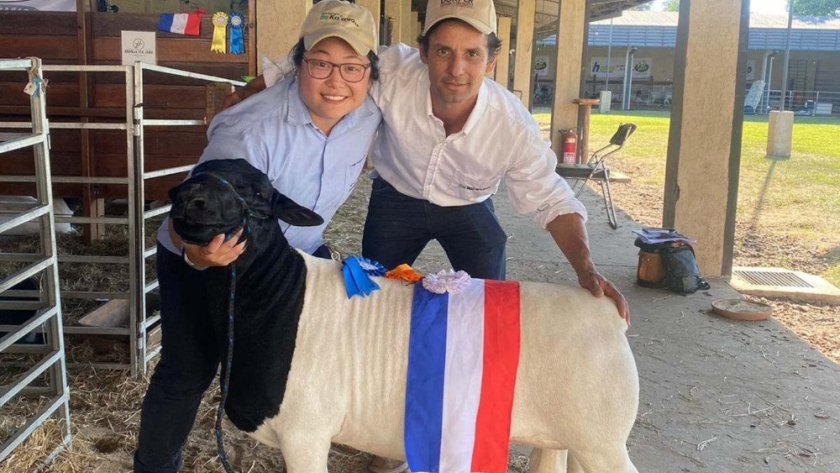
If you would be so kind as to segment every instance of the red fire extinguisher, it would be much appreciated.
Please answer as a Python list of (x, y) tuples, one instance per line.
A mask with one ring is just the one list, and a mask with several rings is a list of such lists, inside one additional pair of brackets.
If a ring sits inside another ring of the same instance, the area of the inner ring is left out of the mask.
[(572, 128), (562, 133), (562, 162), (566, 164), (576, 164), (577, 144), (578, 137), (577, 136), (576, 129)]

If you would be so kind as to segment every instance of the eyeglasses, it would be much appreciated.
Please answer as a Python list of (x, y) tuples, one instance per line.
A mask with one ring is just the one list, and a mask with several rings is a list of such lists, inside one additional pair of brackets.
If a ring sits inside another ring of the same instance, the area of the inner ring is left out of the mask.
[(334, 68), (338, 67), (341, 77), (346, 81), (352, 83), (360, 82), (365, 76), (367, 69), (371, 67), (371, 63), (367, 65), (352, 63), (337, 64), (321, 60), (309, 59), (303, 56), (303, 60), (307, 65), (307, 69), (310, 76), (317, 79), (327, 79), (331, 75)]

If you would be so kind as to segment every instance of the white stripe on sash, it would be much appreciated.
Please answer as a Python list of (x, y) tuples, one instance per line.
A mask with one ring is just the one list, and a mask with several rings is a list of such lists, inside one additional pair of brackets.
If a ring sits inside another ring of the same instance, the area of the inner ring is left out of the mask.
[(459, 293), (450, 294), (447, 319), (446, 364), (444, 387), (442, 435), (440, 458), (440, 472), (471, 472), (477, 413), (481, 394), (484, 334), (484, 281), (480, 279), (473, 279), (468, 287)]

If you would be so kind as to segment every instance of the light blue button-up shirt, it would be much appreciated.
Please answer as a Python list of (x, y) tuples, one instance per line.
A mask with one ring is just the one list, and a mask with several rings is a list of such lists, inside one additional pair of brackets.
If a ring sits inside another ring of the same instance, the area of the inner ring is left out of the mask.
[[(332, 129), (328, 137), (312, 122), (309, 111), (300, 97), (296, 77), (289, 77), (215, 116), (207, 132), (208, 144), (198, 162), (219, 159), (244, 159), (267, 174), (275, 188), (299, 204), (316, 212), (324, 218), (324, 225), (313, 227), (293, 227), (284, 222), (278, 222), (291, 246), (311, 253), (324, 244), (323, 231), (339, 207), (349, 196), (364, 166), (366, 154), (381, 119), (381, 113), (368, 95), (360, 107), (347, 115)], [(158, 233), (158, 239), (168, 250), (179, 254), (168, 232), (168, 222), (164, 222)]]

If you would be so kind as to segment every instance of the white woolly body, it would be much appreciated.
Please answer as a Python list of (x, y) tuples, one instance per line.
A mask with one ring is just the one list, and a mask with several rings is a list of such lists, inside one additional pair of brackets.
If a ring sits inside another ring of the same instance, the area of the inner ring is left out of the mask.
[[(282, 449), (289, 473), (325, 472), (330, 442), (345, 444), (366, 452), (390, 458), (404, 458), (403, 430), (408, 343), (413, 286), (400, 281), (375, 278), (381, 289), (368, 297), (347, 299), (338, 262), (304, 256), (307, 268), (306, 292), (293, 359), (284, 398), (278, 415), (265, 421), (252, 435), (261, 442)], [(639, 387), (636, 366), (625, 335), (626, 326), (610, 299), (594, 297), (580, 287), (524, 282), (521, 286), (521, 352), (514, 397), (511, 442), (547, 449), (567, 449), (587, 472), (631, 473), (638, 472), (629, 461), (625, 443), (637, 413)]]

